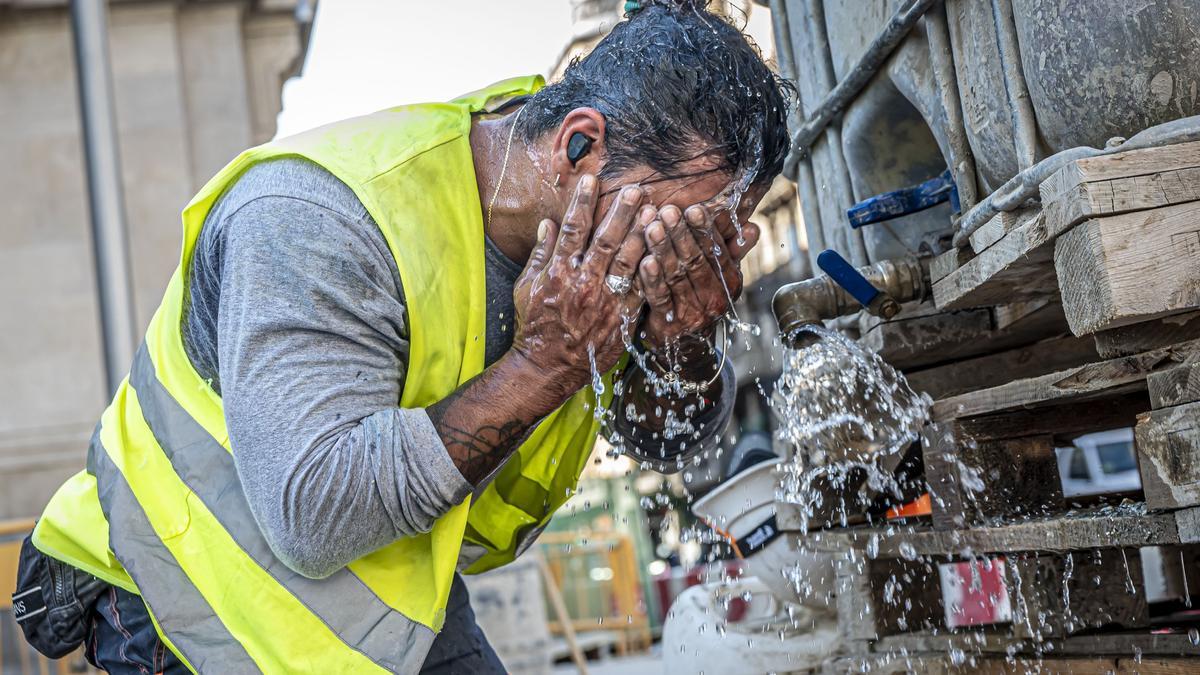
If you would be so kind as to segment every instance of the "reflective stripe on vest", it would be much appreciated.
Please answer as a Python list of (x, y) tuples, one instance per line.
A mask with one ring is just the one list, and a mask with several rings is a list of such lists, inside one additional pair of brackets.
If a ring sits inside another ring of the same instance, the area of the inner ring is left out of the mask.
[[(329, 627), (346, 645), (392, 670), (400, 671), (406, 654), (426, 652), (434, 637), (433, 631), (387, 606), (346, 567), (321, 580), (308, 579), (287, 568), (272, 553), (253, 516), (240, 485), (232, 455), (195, 422), (164, 389), (155, 374), (145, 344), (137, 351), (129, 380), (138, 397), (143, 417), (180, 479), (187, 485), (246, 553)], [(141, 528), (145, 515), (136, 501), (105, 509), (110, 525), (111, 547), (126, 566), (139, 589), (166, 589), (191, 585), (171, 558), (164, 558), (154, 530)], [(119, 485), (122, 498), (130, 490), (103, 450), (93, 446), (91, 453), (89, 468), (99, 481), (102, 505), (108, 503), (106, 486)], [(188, 609), (185, 622), (175, 622), (157, 614), (160, 627), (181, 650), (187, 651), (175, 637), (177, 630), (187, 635), (197, 617), (210, 617), (219, 624), (211, 608), (206, 604)], [(113, 519), (112, 512), (120, 514), (142, 514), (142, 520)], [(148, 548), (122, 556), (122, 548), (131, 543)], [(151, 567), (141, 573), (152, 575), (143, 582), (135, 568), (139, 565)], [(156, 608), (160, 605), (147, 594), (147, 603)]]
[[(159, 627), (170, 634), (168, 638), (177, 652), (198, 672), (256, 673), (258, 668), (239, 642), (233, 638), (207, 602), (177, 565), (157, 535), (120, 471), (112, 462), (100, 442), (100, 428), (96, 428), (88, 452), (88, 471), (97, 478), (101, 504), (109, 520), (113, 551), (125, 564), (127, 571), (139, 584), (144, 600), (157, 608), (154, 618)], [(113, 512), (121, 515), (114, 519)]]

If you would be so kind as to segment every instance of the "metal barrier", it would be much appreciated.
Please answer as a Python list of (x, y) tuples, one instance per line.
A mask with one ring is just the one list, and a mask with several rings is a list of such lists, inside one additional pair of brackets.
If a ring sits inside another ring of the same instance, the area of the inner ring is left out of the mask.
[[(610, 632), (616, 637), (615, 648), (618, 654), (647, 649), (651, 645), (652, 637), (631, 538), (615, 533), (594, 533), (583, 537), (570, 533), (544, 533), (538, 542), (554, 583), (560, 591), (575, 632), (602, 631)], [(549, 624), (552, 634), (563, 635), (564, 629), (561, 621), (553, 621)]]

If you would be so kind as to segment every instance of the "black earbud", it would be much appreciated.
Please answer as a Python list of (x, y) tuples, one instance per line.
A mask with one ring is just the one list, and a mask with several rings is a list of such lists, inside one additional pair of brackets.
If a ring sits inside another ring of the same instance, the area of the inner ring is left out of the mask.
[(588, 153), (593, 143), (593, 140), (581, 132), (576, 132), (569, 138), (567, 149), (567, 155), (570, 162), (574, 165)]

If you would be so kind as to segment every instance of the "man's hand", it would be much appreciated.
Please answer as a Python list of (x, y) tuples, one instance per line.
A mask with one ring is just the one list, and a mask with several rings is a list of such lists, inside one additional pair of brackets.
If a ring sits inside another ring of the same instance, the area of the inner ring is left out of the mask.
[(655, 214), (650, 206), (639, 211), (644, 192), (637, 186), (624, 187), (593, 235), (593, 216), (597, 194), (597, 180), (591, 175), (582, 178), (560, 228), (550, 219), (540, 224), (540, 239), (514, 289), (517, 325), (512, 349), (544, 373), (552, 373), (563, 389), (554, 393), (569, 396), (589, 381), (593, 370), (602, 373), (613, 367), (623, 351), (622, 329), (631, 334), (642, 300), (637, 293), (616, 294), (606, 284), (606, 276), (611, 275), (632, 280), (644, 253), (643, 229)]
[(644, 253), (643, 227), (655, 217), (653, 208), (638, 209), (644, 195), (639, 188), (625, 188), (593, 234), (593, 216), (597, 194), (595, 176), (583, 176), (561, 227), (549, 220), (542, 222), (539, 241), (514, 289), (517, 328), (512, 348), (494, 364), (441, 401), (426, 409), (456, 467), (471, 485), (478, 485), (515, 451), (533, 426), (590, 381), (592, 369), (603, 374), (615, 364), (623, 349), (621, 334), (623, 317), (634, 323), (642, 301), (638, 294), (615, 295), (604, 282), (608, 273), (631, 279)]
[(646, 323), (646, 340), (651, 348), (658, 349), (687, 335), (707, 335), (717, 319), (729, 310), (729, 302), (739, 297), (743, 285), (739, 262), (758, 240), (758, 226), (748, 223), (743, 227), (741, 243), (730, 219), (724, 217), (719, 224), (709, 209), (695, 204), (682, 215), (675, 206), (664, 207), (653, 222), (646, 226), (646, 242), (651, 254), (642, 261), (639, 268), (639, 278), (650, 310)]

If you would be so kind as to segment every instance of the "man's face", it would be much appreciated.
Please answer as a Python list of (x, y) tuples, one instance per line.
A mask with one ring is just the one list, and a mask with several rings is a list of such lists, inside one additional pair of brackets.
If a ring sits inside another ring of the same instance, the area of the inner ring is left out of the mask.
[[(601, 196), (594, 215), (598, 224), (614, 201), (621, 187), (628, 185), (640, 185), (646, 194), (645, 202), (660, 210), (669, 205), (675, 206), (682, 212), (694, 205), (702, 205), (710, 211), (716, 229), (727, 242), (738, 235), (731, 214), (735, 176), (715, 166), (712, 159), (698, 158), (682, 164), (677, 172), (681, 177), (665, 178), (659, 173), (647, 168), (632, 169), (615, 178), (601, 180)], [(767, 191), (767, 186), (754, 185), (743, 194), (737, 208), (738, 223), (746, 223)]]

